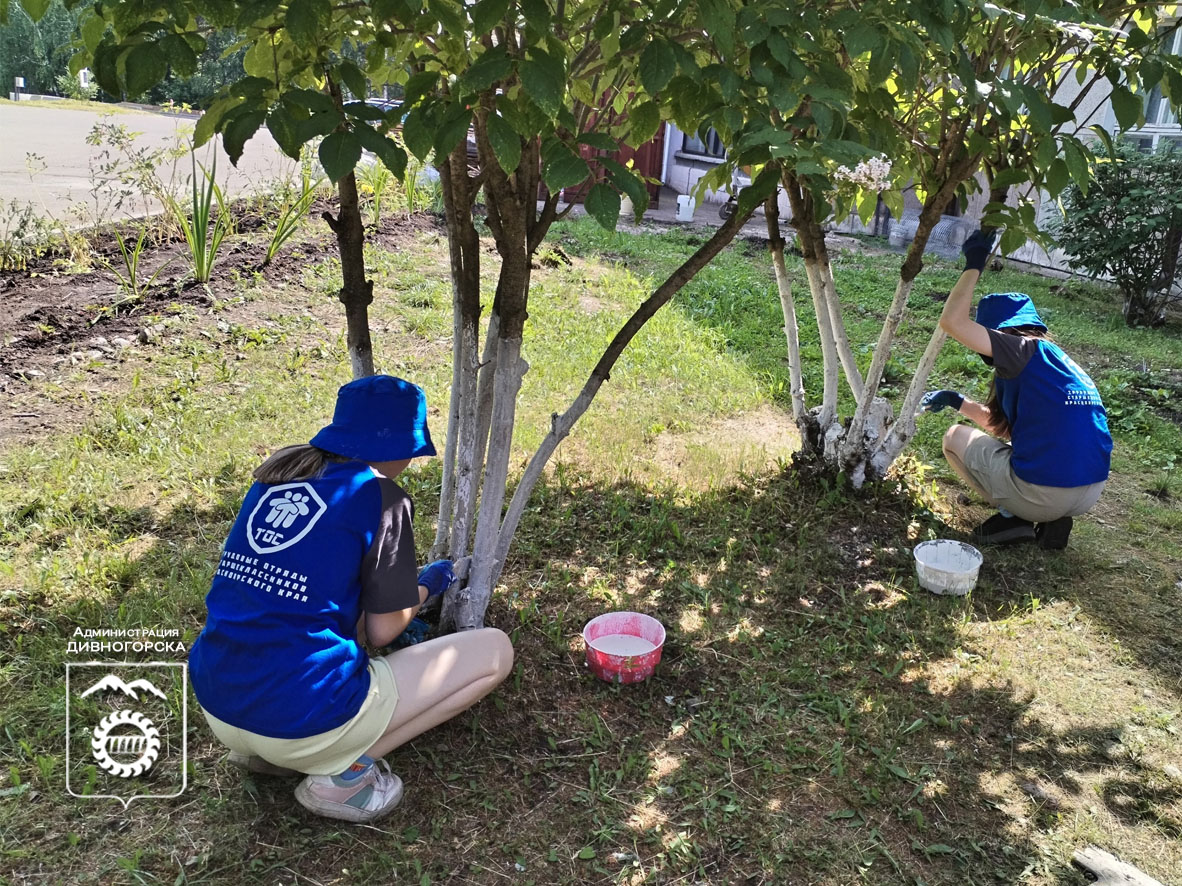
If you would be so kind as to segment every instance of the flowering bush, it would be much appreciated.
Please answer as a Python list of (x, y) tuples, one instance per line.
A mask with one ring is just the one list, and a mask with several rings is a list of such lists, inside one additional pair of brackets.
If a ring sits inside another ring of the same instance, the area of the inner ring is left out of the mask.
[(852, 170), (845, 166), (838, 167), (834, 174), (834, 178), (838, 181), (852, 184), (867, 190), (877, 192), (887, 190), (891, 187), (890, 175), (892, 164), (890, 160), (884, 156), (867, 159), (861, 162)]

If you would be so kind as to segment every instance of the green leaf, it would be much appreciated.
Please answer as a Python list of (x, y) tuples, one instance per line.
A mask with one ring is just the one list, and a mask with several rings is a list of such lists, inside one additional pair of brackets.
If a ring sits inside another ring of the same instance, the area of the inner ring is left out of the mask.
[(226, 124), (223, 130), (223, 145), (232, 163), (235, 167), (242, 154), (245, 142), (253, 135), (263, 123), (266, 116), (265, 110), (260, 109), (238, 114)]
[(596, 854), (595, 850), (590, 847), (585, 847), (579, 852), (577, 857), (582, 860), (589, 860), (595, 858)]
[(531, 51), (531, 58), (521, 63), (519, 71), (523, 87), (531, 100), (551, 118), (557, 115), (562, 103), (565, 79), (564, 61), (552, 57), (543, 50), (535, 49)]
[(1111, 93), (1111, 103), (1121, 130), (1128, 130), (1136, 127), (1141, 119), (1143, 108), (1141, 97), (1132, 93), (1125, 86), (1116, 86)]
[(656, 96), (669, 82), (676, 72), (676, 61), (673, 51), (664, 40), (656, 39), (647, 46), (642, 53), (639, 62), (639, 73), (642, 84), (650, 96)]
[(1072, 179), (1086, 197), (1090, 181), (1090, 170), (1087, 156), (1077, 143), (1066, 139), (1063, 143), (1063, 150), (1064, 158)]
[(1007, 227), (1003, 233), (1000, 244), (1000, 253), (1004, 256), (1015, 251), (1025, 244), (1027, 238), (1025, 233), (1016, 227)]
[(198, 121), (194, 130), (194, 144), (197, 148), (208, 142), (217, 131), (220, 123), (230, 112), (245, 102), (243, 97), (228, 97), (215, 100)]
[(51, 4), (49, 0), (20, 0), (21, 8), (26, 12), (33, 22), (38, 22), (44, 15)]
[(544, 143), (543, 150), (542, 177), (547, 187), (553, 192), (557, 192), (565, 188), (580, 184), (588, 178), (590, 172), (587, 162), (558, 139), (550, 138)]
[(490, 114), (487, 119), (487, 134), (498, 163), (506, 173), (511, 173), (516, 169), (520, 162), (522, 151), (521, 141), (519, 136), (504, 118), (496, 114)]
[(437, 71), (425, 71), (413, 75), (409, 78), (404, 88), (404, 104), (412, 105), (418, 102), (433, 91), (440, 75)]
[(178, 77), (185, 78), (192, 76), (196, 71), (199, 57), (182, 34), (171, 34), (160, 40), (160, 47), (173, 71)]
[(510, 0), (479, 0), (469, 11), (473, 27), (474, 36), (480, 36), (489, 32), (504, 19), (510, 4)]
[(332, 16), (329, 0), (290, 0), (285, 21), (287, 32), (297, 44), (310, 45), (317, 45), (321, 27), (327, 24)]
[(1056, 197), (1066, 188), (1070, 180), (1070, 173), (1066, 162), (1061, 158), (1056, 158), (1047, 169), (1046, 176), (1046, 188), (1051, 197)]
[(584, 202), (585, 209), (601, 226), (610, 231), (614, 231), (617, 225), (620, 213), (621, 199), (618, 193), (610, 187), (602, 183), (597, 183), (589, 191)]
[(389, 111), (368, 103), (359, 101), (349, 102), (344, 105), (344, 110), (347, 116), (353, 118), (363, 120), (369, 122), (382, 122), (386, 121)]
[(778, 165), (770, 164), (763, 168), (750, 186), (742, 189), (739, 196), (737, 212), (742, 215), (748, 215), (757, 206), (763, 203), (779, 187), (780, 179)]
[(334, 112), (336, 107), (331, 97), (317, 90), (302, 89), (289, 89), (284, 94), (285, 98), (290, 100), (312, 112)]
[(328, 135), (321, 144), (318, 152), (321, 165), (331, 181), (335, 184), (354, 170), (361, 156), (362, 148), (361, 143), (352, 132), (337, 131)]
[(107, 34), (93, 54), (93, 61), (91, 69), (99, 86), (109, 95), (118, 98), (123, 94), (118, 75), (118, 58), (121, 50), (114, 43), (111, 35)]
[(643, 144), (653, 138), (661, 122), (660, 110), (656, 102), (648, 101), (637, 105), (629, 111), (630, 135), (630, 140), (633, 145), (638, 146)]
[(163, 80), (167, 74), (168, 65), (166, 57), (157, 43), (142, 43), (131, 48), (126, 60), (126, 70), (125, 83), (129, 97), (137, 97)]
[(358, 100), (363, 101), (368, 97), (369, 89), (366, 76), (355, 63), (349, 60), (344, 60), (336, 67), (341, 80)]
[(107, 27), (107, 21), (100, 16), (92, 13), (81, 24), (81, 34), (84, 44), (89, 51), (94, 52), (101, 41)]
[(584, 132), (579, 135), (577, 141), (581, 144), (585, 144), (596, 149), (611, 152), (617, 152), (620, 148), (620, 143), (605, 133), (591, 132)]
[(609, 179), (614, 186), (628, 196), (632, 200), (637, 220), (641, 217), (648, 207), (649, 201), (649, 196), (647, 188), (637, 173), (629, 169), (619, 162), (603, 156), (597, 160), (607, 173)]
[(407, 147), (415, 157), (421, 161), (425, 162), (429, 155), (433, 145), (432, 118), (434, 114), (426, 108), (420, 106), (412, 109), (404, 119), (403, 124), (403, 140)]
[(436, 157), (441, 159), (449, 153), (466, 138), (472, 119), (472, 109), (461, 103), (456, 103), (446, 107), (434, 134), (433, 145)]
[(464, 35), (466, 28), (466, 17), (463, 13), (463, 5), (450, 0), (428, 0), (427, 6), (430, 13), (435, 16), (447, 33), (459, 36)]
[(334, 110), (330, 112), (316, 112), (297, 123), (296, 133), (300, 143), (308, 142), (315, 138), (328, 135), (341, 125), (341, 116)]
[(383, 135), (367, 125), (359, 124), (354, 128), (354, 133), (364, 149), (374, 154), (397, 178), (401, 179), (405, 175), (407, 164), (406, 152), (391, 139)]
[(736, 20), (734, 12), (724, 0), (696, 0), (704, 29), (713, 39), (724, 55), (731, 55), (734, 51), (734, 33)]
[(522, 0), (520, 6), (527, 23), (541, 34), (548, 34), (551, 27), (551, 13), (546, 0)]
[(482, 92), (507, 76), (512, 71), (512, 60), (502, 47), (484, 52), (458, 79), (460, 93)]
[(304, 142), (299, 136), (296, 121), (288, 110), (282, 105), (278, 105), (272, 109), (267, 118), (267, 127), (280, 149), (288, 156), (296, 160), (300, 159), (300, 151)]
[(926, 847), (924, 850), (926, 854), (951, 854), (955, 853), (955, 849), (945, 844), (933, 844)]
[(871, 52), (879, 48), (882, 44), (882, 37), (872, 25), (865, 23), (859, 23), (844, 33), (844, 41), (848, 52), (855, 57), (867, 52)]

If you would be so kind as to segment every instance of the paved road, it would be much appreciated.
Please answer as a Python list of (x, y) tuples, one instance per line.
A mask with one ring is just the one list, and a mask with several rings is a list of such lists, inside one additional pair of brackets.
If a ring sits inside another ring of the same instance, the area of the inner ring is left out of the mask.
[[(141, 201), (113, 212), (110, 199), (100, 199), (97, 211), (91, 192), (95, 182), (92, 166), (101, 162), (103, 147), (87, 145), (86, 137), (99, 120), (117, 123), (140, 135), (136, 139), (136, 147), (168, 148), (195, 125), (195, 120), (138, 111), (104, 115), (87, 110), (38, 106), (33, 108), (3, 101), (0, 105), (0, 201), (30, 202), (62, 221), (73, 221), (72, 211), (83, 205), (89, 206), (78, 223), (93, 223), (95, 215), (132, 215), (144, 212)], [(223, 151), (217, 147), (217, 178), (234, 195), (266, 186), (270, 182), (293, 175), (297, 164), (283, 156), (267, 132), (261, 131), (249, 141), (237, 168), (232, 167)], [(161, 167), (160, 174), (184, 186), (192, 165), (187, 156)], [(30, 177), (26, 162), (27, 153), (43, 156), (45, 169)], [(197, 152), (199, 161), (209, 165), (214, 148), (208, 144)]]

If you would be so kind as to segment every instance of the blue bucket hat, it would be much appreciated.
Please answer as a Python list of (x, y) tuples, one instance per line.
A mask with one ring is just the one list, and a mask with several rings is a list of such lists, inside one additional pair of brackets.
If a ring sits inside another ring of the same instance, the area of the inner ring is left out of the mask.
[(339, 389), (332, 423), (321, 430), (310, 440), (311, 445), (335, 454), (368, 462), (392, 461), (436, 454), (427, 426), (426, 397), (422, 389), (410, 382), (387, 375), (373, 375), (352, 381)]
[(1026, 294), (1013, 292), (1011, 293), (995, 293), (987, 295), (980, 300), (976, 313), (976, 322), (987, 328), (998, 330), (1015, 327), (1035, 327), (1047, 332), (1048, 328), (1039, 315), (1030, 298)]

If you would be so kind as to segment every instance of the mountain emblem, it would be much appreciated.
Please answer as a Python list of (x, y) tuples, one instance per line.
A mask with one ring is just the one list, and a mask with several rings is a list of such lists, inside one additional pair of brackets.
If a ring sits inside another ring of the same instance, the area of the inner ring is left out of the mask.
[(137, 690), (149, 692), (166, 701), (167, 695), (146, 679), (136, 679), (129, 684), (123, 682), (120, 678), (112, 674), (108, 674), (98, 681), (85, 691), (81, 693), (79, 697), (85, 697), (93, 693), (111, 690), (116, 690), (138, 700)]

